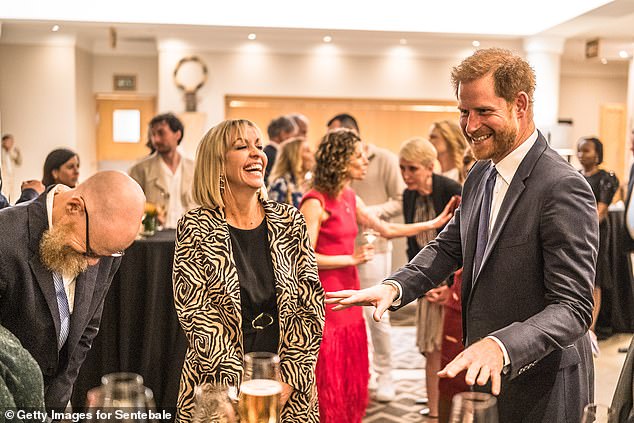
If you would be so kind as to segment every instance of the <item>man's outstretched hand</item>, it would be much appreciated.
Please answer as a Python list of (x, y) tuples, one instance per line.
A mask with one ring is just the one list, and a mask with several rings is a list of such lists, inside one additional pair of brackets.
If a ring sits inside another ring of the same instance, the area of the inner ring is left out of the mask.
[(397, 298), (398, 294), (397, 288), (391, 285), (385, 284), (382, 284), (361, 290), (347, 290), (332, 292), (326, 292), (326, 304), (337, 304), (333, 308), (334, 311), (342, 310), (352, 306), (374, 306), (376, 309), (373, 315), (374, 320), (378, 322), (386, 310), (392, 305), (393, 301)]

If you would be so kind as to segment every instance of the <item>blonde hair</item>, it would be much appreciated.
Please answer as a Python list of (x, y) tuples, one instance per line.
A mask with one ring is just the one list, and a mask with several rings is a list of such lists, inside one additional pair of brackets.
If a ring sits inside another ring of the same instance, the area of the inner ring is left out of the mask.
[(304, 179), (303, 170), (302, 147), (307, 142), (305, 138), (301, 137), (296, 137), (284, 141), (278, 154), (274, 165), (268, 180), (271, 183), (280, 177), (286, 174), (290, 174), (294, 177), (296, 182), (300, 182)]
[[(197, 149), (193, 181), (192, 193), (195, 201), (202, 206), (212, 208), (219, 207), (223, 208), (225, 203), (223, 198), (229, 188), (226, 184), (225, 175), (225, 158), (226, 154), (232, 146), (236, 138), (246, 138), (247, 128), (253, 128), (256, 132), (258, 137), (262, 140), (262, 133), (256, 124), (246, 119), (237, 119), (235, 120), (226, 120), (211, 128), (204, 136), (200, 142)], [(260, 195), (265, 195), (266, 189), (260, 189)], [(221, 180), (225, 188), (221, 190)]]
[[(446, 120), (442, 121), (434, 122), (432, 126), (439, 131), (442, 137), (447, 144), (448, 149), (451, 155), (456, 168), (461, 169), (463, 162), (463, 158), (464, 152), (468, 145), (461, 128), (456, 123)], [(464, 180), (461, 175), (459, 183)]]
[(419, 163), (426, 167), (433, 166), (437, 158), (437, 151), (431, 142), (424, 138), (420, 137), (415, 137), (404, 141), (400, 148), (399, 157), (405, 160), (412, 162)]

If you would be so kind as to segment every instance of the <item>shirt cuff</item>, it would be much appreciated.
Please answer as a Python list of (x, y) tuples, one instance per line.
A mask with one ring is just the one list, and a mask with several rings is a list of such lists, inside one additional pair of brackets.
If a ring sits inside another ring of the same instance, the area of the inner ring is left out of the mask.
[(402, 288), (399, 282), (398, 282), (394, 280), (387, 279), (389, 280), (384, 280), (381, 284), (389, 285), (394, 287), (397, 289), (398, 293), (397, 297), (393, 301), (391, 306), (393, 307), (397, 307), (401, 305), (402, 295)]
[(507, 374), (510, 369), (510, 358), (507, 350), (503, 343), (496, 337), (494, 336), (488, 336), (485, 338), (488, 338), (492, 340), (497, 343), (498, 347), (499, 346), (503, 353), (503, 374)]

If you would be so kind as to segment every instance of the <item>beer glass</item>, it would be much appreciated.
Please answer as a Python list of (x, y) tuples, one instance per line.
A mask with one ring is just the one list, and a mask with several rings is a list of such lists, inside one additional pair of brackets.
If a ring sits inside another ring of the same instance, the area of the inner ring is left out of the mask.
[(457, 394), (453, 397), (449, 423), (498, 423), (497, 400), (493, 395), (481, 392), (463, 392)]
[(590, 403), (584, 407), (581, 423), (606, 423), (611, 422), (617, 420), (611, 420), (611, 411), (609, 407), (605, 405)]
[(280, 421), (280, 397), (282, 390), (282, 386), (279, 380), (280, 359), (276, 354), (265, 352), (253, 352), (245, 355), (244, 373), (239, 396), (239, 409), (240, 421), (244, 423), (276, 423)]
[(195, 405), (192, 423), (239, 423), (237, 412), (234, 405), (229, 393), (229, 387), (220, 384), (204, 383), (195, 387)]

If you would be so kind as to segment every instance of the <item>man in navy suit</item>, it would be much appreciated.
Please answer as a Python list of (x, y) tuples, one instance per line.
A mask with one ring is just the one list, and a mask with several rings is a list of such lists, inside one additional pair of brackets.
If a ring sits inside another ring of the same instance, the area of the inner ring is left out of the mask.
[(0, 324), (15, 335), (38, 363), (44, 378), (45, 401), (47, 409), (64, 409), (68, 403), (74, 382), (98, 329), (106, 293), (121, 260), (122, 251), (132, 243), (137, 234), (143, 213), (145, 198), (139, 185), (124, 173), (106, 170), (96, 174), (73, 189), (60, 185), (53, 186), (34, 201), (0, 210)]
[(438, 374), (442, 377), (453, 377), (466, 369), (466, 383), (497, 395), (500, 422), (579, 422), (585, 405), (593, 400), (593, 364), (587, 332), (591, 322), (593, 305), (592, 294), (598, 243), (598, 228), (594, 195), (583, 177), (553, 150), (535, 127), (533, 117), (534, 72), (526, 61), (506, 50), (484, 49), (476, 52), (452, 70), (452, 79), (459, 105), (461, 127), (478, 161), (471, 170), (463, 188), (461, 205), (443, 231), (415, 257), (380, 285), (360, 291), (346, 291), (327, 294), (329, 303), (339, 303), (339, 308), (355, 305), (374, 305), (376, 320), (390, 307), (395, 309), (420, 297), (457, 269), (464, 265), (462, 292), (464, 344), (468, 347)]

